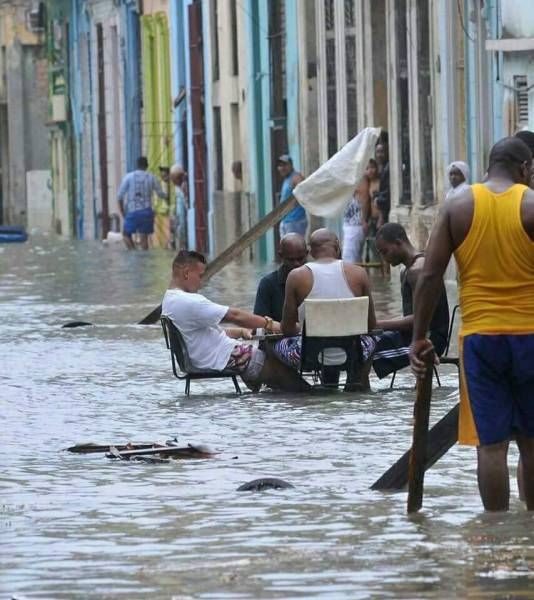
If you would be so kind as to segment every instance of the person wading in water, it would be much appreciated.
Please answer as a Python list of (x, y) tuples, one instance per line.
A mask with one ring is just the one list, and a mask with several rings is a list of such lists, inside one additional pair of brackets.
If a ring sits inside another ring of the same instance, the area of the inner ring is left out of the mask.
[(487, 181), (482, 184), (475, 184), (444, 205), (430, 238), (423, 269), (415, 292), (414, 332), (410, 355), (413, 370), (420, 377), (426, 373), (426, 358), (433, 348), (426, 335), (438, 299), (442, 276), (453, 253), (457, 262), (460, 282), (460, 305), (462, 316), (459, 347), (461, 364), (459, 443), (477, 446), (479, 490), (485, 510), (496, 511), (508, 510), (510, 492), (507, 459), (509, 440), (515, 437), (523, 465), (525, 499), (528, 511), (534, 509), (534, 328), (534, 192), (527, 187), (531, 180), (532, 154), (528, 147), (518, 138), (505, 138), (493, 146), (490, 154)]

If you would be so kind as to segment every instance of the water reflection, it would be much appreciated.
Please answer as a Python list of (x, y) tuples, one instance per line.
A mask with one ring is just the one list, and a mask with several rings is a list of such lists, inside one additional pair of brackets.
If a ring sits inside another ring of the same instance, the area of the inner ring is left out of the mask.
[[(496, 518), (482, 514), (477, 492), (473, 450), (455, 447), (428, 474), (424, 512), (413, 519), (405, 516), (405, 494), (381, 494), (368, 487), (409, 445), (414, 382), (408, 372), (399, 373), (395, 390), (387, 390), (387, 382), (373, 381), (374, 392), (364, 395), (282, 397), (269, 394), (234, 396), (229, 382), (194, 382), (191, 398), (182, 397), (183, 385), (172, 379), (160, 328), (133, 325), (156, 305), (167, 282), (171, 253), (128, 254), (117, 248), (42, 239), (29, 245), (2, 248), (0, 290), (1, 427), (0, 588), (1, 593), (53, 598), (149, 597), (202, 598), (360, 598), (529, 597), (534, 555), (532, 518), (514, 502), (514, 513)], [(221, 451), (217, 459), (181, 461), (170, 465), (122, 464), (95, 455), (73, 456), (60, 450), (76, 442), (168, 439), (175, 436), (182, 442), (203, 442)], [(256, 277), (270, 267), (235, 264), (209, 283), (209, 297), (248, 308), (252, 304)], [(433, 420), (442, 416), (456, 401), (454, 369), (443, 367), (443, 388), (434, 391)], [(375, 275), (376, 303), (378, 313), (400, 311), (397, 278), (385, 282)], [(237, 494), (238, 485), (261, 476), (277, 476), (292, 483), (296, 489)], [(94, 322), (95, 328), (62, 330), (59, 325), (74, 318)]]

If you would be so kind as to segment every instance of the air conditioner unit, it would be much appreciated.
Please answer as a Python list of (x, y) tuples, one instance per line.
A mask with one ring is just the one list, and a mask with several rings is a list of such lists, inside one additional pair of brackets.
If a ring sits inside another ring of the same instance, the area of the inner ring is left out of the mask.
[(63, 122), (67, 120), (66, 109), (66, 100), (64, 94), (55, 94), (51, 96), (51, 122)]

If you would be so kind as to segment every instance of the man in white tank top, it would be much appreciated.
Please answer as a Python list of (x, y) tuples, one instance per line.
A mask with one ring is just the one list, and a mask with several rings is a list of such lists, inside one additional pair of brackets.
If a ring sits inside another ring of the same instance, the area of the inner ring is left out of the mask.
[[(310, 236), (310, 252), (313, 260), (301, 267), (293, 270), (289, 275), (286, 284), (285, 302), (281, 324), (282, 332), (289, 337), (282, 340), (276, 345), (275, 351), (284, 362), (295, 368), (300, 366), (300, 324), (303, 319), (304, 300), (308, 298), (323, 299), (339, 299), (365, 296), (369, 296), (369, 332), (375, 327), (376, 322), (369, 281), (366, 271), (361, 267), (341, 261), (341, 246), (336, 234), (326, 229), (318, 229)], [(362, 336), (362, 348), (365, 361), (369, 358), (374, 348), (374, 339), (370, 336)], [(363, 383), (368, 387), (368, 377)]]

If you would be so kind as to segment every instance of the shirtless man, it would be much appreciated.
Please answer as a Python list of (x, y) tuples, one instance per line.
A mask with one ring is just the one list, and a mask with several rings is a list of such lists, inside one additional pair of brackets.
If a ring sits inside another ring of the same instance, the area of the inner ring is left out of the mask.
[[(413, 320), (413, 294), (425, 260), (423, 252), (418, 252), (411, 243), (404, 228), (399, 223), (386, 223), (377, 231), (375, 243), (377, 250), (385, 262), (392, 266), (404, 265), (401, 276), (402, 317), (379, 320), (377, 324), (378, 329), (384, 330), (377, 339), (377, 343), (373, 357), (373, 367), (378, 377), (383, 378), (391, 373), (409, 366), (409, 348), (412, 336)], [(446, 349), (449, 325), (449, 309), (445, 287), (442, 282), (440, 293), (440, 299), (430, 325), (430, 337), (437, 355), (441, 356)]]
[(462, 316), (459, 347), (463, 377), (460, 393), (459, 443), (477, 446), (479, 492), (486, 511), (508, 511), (510, 494), (507, 458), (509, 441), (515, 436), (523, 465), (525, 498), (528, 510), (534, 510), (534, 320), (534, 192), (527, 187), (531, 179), (532, 155), (525, 143), (516, 138), (506, 138), (494, 145), (490, 153), (487, 180), (482, 184), (476, 184), (445, 203), (431, 236), (415, 295), (414, 330), (410, 358), (413, 370), (421, 378), (426, 372), (425, 361), (433, 349), (431, 341), (425, 338), (438, 298), (442, 277), (453, 252), (457, 261), (460, 283), (460, 305)]
[[(369, 312), (368, 321), (369, 331), (375, 327), (375, 316), (369, 281), (366, 271), (361, 267), (342, 261), (340, 243), (336, 234), (326, 229), (318, 229), (310, 236), (310, 252), (313, 260), (301, 267), (290, 272), (286, 284), (286, 291), (281, 328), (285, 335), (290, 336), (277, 344), (276, 352), (286, 363), (298, 369), (300, 363), (300, 352), (301, 346), (299, 308), (306, 298), (327, 299), (338, 299), (365, 296), (369, 296)], [(370, 336), (361, 336), (364, 359), (367, 361), (374, 348), (374, 339)], [(333, 366), (327, 372), (328, 381), (322, 383), (335, 383), (340, 371)], [(362, 382), (364, 386), (369, 387), (367, 375)]]

